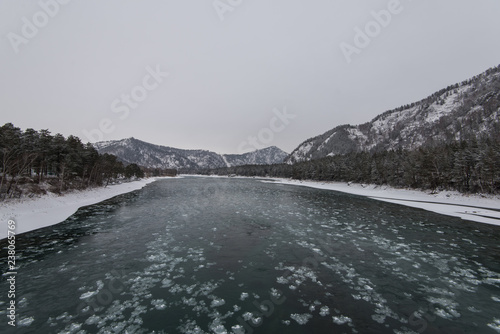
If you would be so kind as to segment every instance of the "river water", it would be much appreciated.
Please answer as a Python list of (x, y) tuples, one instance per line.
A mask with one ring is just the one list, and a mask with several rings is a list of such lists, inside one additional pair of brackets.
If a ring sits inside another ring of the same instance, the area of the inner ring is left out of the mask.
[[(4, 277), (0, 285), (0, 333), (407, 333), (500, 333), (500, 228), (444, 216), (421, 210), (330, 191), (278, 184), (251, 179), (186, 178), (156, 181), (142, 189), (82, 209), (62, 223), (18, 236), (16, 289), (17, 327), (7, 325), (8, 285)], [(2, 267), (6, 267), (6, 243), (2, 240)]]

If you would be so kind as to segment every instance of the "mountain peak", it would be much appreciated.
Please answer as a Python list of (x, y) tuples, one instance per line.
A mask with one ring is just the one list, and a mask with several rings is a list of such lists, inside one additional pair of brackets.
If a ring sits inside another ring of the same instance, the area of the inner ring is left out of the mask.
[(252, 164), (273, 164), (282, 163), (289, 154), (274, 146), (252, 152), (241, 154), (230, 154), (222, 155), (206, 150), (186, 150), (152, 144), (131, 137), (126, 139), (94, 143), (94, 147), (101, 153), (108, 153), (116, 155), (122, 161), (129, 164), (134, 163), (145, 167), (167, 169), (173, 168), (178, 169), (207, 169)]

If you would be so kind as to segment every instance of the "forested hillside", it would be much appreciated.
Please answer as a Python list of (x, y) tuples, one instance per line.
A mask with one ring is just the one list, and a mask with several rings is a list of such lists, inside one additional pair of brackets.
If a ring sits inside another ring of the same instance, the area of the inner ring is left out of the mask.
[(488, 137), (490, 133), (497, 131), (500, 126), (500, 65), (486, 71), (468, 80), (452, 85), (437, 92), (418, 102), (413, 103), (382, 113), (369, 122), (359, 125), (341, 125), (323, 134), (305, 141), (296, 148), (285, 161), (289, 163), (294, 163), (354, 152), (379, 152), (402, 149), (411, 150), (428, 145), (437, 145), (449, 143), (456, 141), (479, 140)]
[(363, 125), (342, 125), (316, 137), (306, 140), (293, 151), (283, 164), (260, 166), (245, 166), (207, 170), (205, 174), (282, 177), (326, 181), (356, 182), (426, 189), (447, 189), (465, 192), (500, 193), (500, 65), (470, 79), (443, 89), (420, 101), (381, 114)]
[(292, 178), (302, 180), (335, 181), (365, 183), (398, 187), (439, 190), (456, 190), (466, 193), (485, 193), (496, 194), (500, 193), (500, 134), (497, 132), (487, 139), (479, 141), (463, 141), (435, 146), (422, 147), (415, 150), (392, 150), (380, 152), (366, 152), (352, 153), (303, 162), (292, 165), (286, 164), (259, 166), (244, 166), (207, 170), (203, 174), (230, 175)]
[(443, 89), (420, 101), (384, 113), (376, 117), (370, 122), (358, 126), (346, 125), (339, 126), (323, 134), (305, 141), (295, 149), (283, 164), (260, 166), (244, 166), (208, 170), (205, 174), (282, 177), (312, 180), (354, 182), (437, 190), (457, 190), (463, 192), (500, 193), (500, 65), (470, 79)]
[(101, 153), (109, 153), (115, 155), (122, 161), (126, 163), (135, 163), (141, 166), (150, 168), (173, 169), (178, 169), (186, 171), (251, 164), (265, 164), (282, 163), (289, 154), (274, 146), (242, 154), (220, 154), (206, 150), (188, 150), (152, 144), (133, 138), (128, 138), (121, 140), (106, 141), (94, 143), (94, 147)]
[(142, 177), (145, 173), (136, 165), (129, 165), (125, 167), (114, 155), (106, 154), (99, 154), (91, 144), (83, 144), (79, 138), (74, 136), (65, 137), (60, 134), (53, 135), (47, 130), (36, 131), (32, 129), (21, 130), (10, 123), (0, 126), (0, 199), (19, 197), (23, 195), (42, 194), (48, 191), (58, 193), (70, 189), (81, 189), (91, 186), (104, 186), (118, 178)]

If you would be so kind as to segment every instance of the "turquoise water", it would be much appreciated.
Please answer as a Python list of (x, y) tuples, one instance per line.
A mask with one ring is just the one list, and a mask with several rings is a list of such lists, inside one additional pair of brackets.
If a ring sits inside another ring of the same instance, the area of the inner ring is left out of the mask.
[[(329, 191), (260, 182), (252, 179), (188, 178), (157, 181), (141, 190), (81, 209), (63, 223), (21, 235), (17, 241), (19, 266), (16, 284), (18, 312), (16, 329), (7, 325), (8, 285), (4, 278), (0, 285), (1, 333), (447, 333), (500, 333), (500, 228), (356, 196)], [(2, 243), (2, 263), (6, 263), (6, 240)]]

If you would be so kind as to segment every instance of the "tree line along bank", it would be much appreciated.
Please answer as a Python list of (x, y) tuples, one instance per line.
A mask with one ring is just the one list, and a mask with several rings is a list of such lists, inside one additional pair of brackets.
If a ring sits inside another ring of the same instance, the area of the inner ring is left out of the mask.
[(351, 182), (381, 185), (387, 185), (400, 188), (410, 188), (428, 190), (455, 190), (465, 193), (483, 193), (496, 194), (500, 193), (500, 131), (496, 131), (485, 138), (479, 140), (457, 141), (426, 146), (413, 150), (393, 150), (374, 152), (356, 152), (292, 164), (262, 165), (241, 166), (198, 171), (198, 173), (209, 175), (228, 175), (291, 178), (301, 180)]
[(32, 129), (21, 130), (10, 123), (0, 126), (0, 199), (27, 196), (49, 192), (60, 193), (73, 189), (83, 189), (96, 186), (106, 186), (111, 183), (149, 176), (176, 175), (176, 170), (164, 170), (143, 168), (134, 163), (126, 165), (111, 154), (101, 154), (89, 143), (83, 144), (79, 138), (74, 136), (65, 137), (60, 134), (53, 135), (47, 130), (36, 131)]

